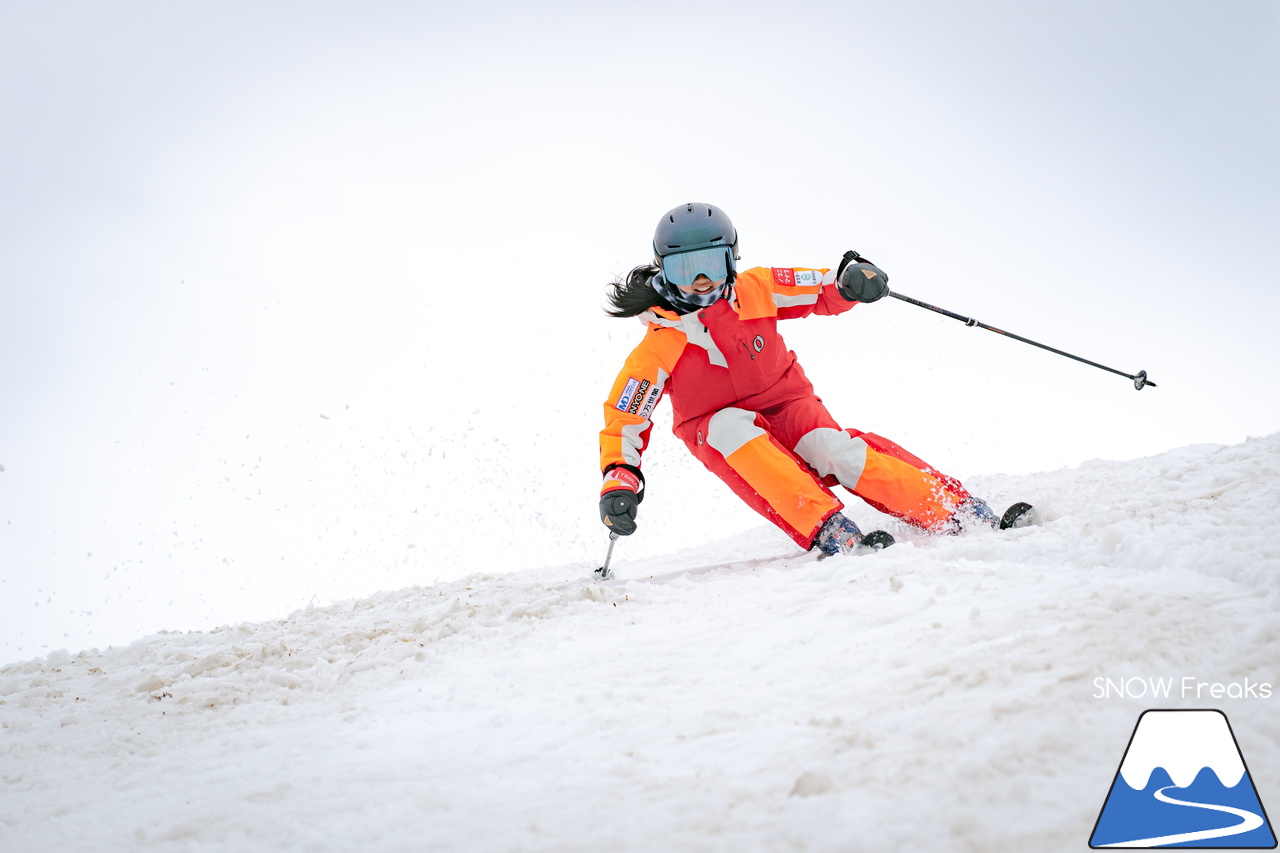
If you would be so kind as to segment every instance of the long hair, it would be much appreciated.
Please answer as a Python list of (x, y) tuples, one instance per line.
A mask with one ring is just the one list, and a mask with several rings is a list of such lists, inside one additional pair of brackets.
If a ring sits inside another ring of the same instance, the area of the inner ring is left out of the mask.
[(659, 307), (674, 311), (674, 307), (653, 288), (651, 282), (661, 269), (653, 263), (634, 267), (624, 279), (616, 278), (609, 286), (606, 296), (613, 309), (605, 311), (611, 316), (622, 318), (637, 316), (655, 307)]

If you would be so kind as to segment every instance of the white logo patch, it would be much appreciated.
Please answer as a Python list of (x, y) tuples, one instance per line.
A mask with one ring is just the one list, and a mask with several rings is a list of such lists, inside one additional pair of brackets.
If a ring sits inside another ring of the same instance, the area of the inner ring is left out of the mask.
[(816, 270), (796, 270), (794, 274), (796, 286), (820, 286), (822, 282), (822, 278), (820, 272)]

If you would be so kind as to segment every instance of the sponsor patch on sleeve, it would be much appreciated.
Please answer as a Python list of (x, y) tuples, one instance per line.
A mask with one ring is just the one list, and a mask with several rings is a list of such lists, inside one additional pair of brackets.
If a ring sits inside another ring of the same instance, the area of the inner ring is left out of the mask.
[(794, 270), (794, 283), (798, 286), (806, 286), (819, 287), (822, 283), (822, 274), (817, 270)]
[(645, 419), (650, 419), (654, 408), (658, 402), (662, 393), (662, 387), (655, 385), (650, 388), (639, 408), (638, 414)]
[(794, 286), (796, 283), (795, 279), (796, 273), (794, 269), (790, 268), (771, 268), (775, 284), (779, 286)]
[(640, 381), (630, 376), (623, 391), (615, 405), (616, 409), (626, 412), (637, 395), (637, 392), (640, 386)]
[(631, 398), (626, 410), (630, 414), (637, 414), (651, 387), (652, 383), (648, 380), (642, 380), (639, 384)]

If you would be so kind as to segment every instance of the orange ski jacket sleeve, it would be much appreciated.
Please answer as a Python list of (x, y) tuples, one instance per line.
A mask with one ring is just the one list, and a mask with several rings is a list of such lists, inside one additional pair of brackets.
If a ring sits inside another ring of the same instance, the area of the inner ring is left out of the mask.
[[(648, 326), (645, 336), (627, 358), (603, 405), (604, 427), (600, 435), (600, 459), (602, 472), (621, 464), (639, 469), (652, 427), (651, 416), (690, 339), (690, 333), (696, 336), (708, 334), (706, 327), (696, 320), (697, 312), (683, 316), (655, 307), (639, 317)], [(739, 320), (800, 318), (811, 314), (834, 315), (849, 310), (854, 304), (843, 298), (836, 287), (834, 270), (811, 268), (752, 268), (738, 274), (733, 291), (733, 307)]]

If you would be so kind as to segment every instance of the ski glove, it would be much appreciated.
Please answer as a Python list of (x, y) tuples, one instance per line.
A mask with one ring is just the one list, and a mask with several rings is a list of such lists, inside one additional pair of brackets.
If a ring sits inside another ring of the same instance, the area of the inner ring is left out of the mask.
[(838, 290), (847, 301), (867, 303), (873, 302), (888, 294), (888, 276), (884, 271), (867, 261), (855, 252), (851, 251), (845, 254), (838, 276)]
[(629, 466), (611, 468), (605, 472), (605, 478), (600, 497), (600, 513), (602, 522), (620, 535), (631, 535), (637, 529), (635, 520), (639, 504), (643, 496), (643, 477), (638, 470)]

